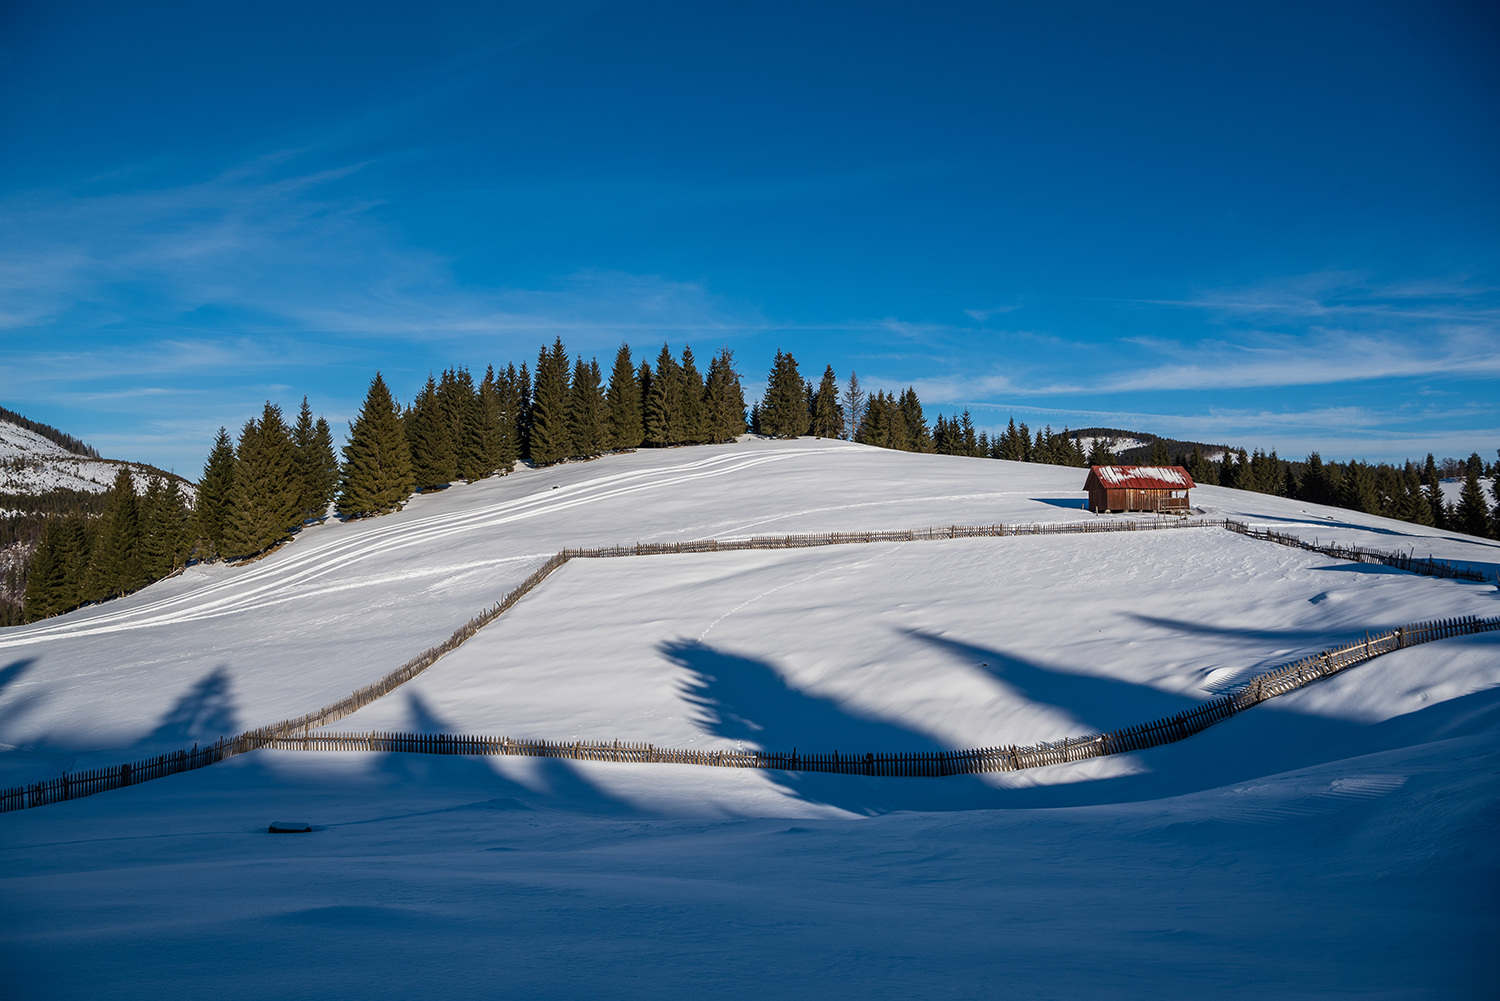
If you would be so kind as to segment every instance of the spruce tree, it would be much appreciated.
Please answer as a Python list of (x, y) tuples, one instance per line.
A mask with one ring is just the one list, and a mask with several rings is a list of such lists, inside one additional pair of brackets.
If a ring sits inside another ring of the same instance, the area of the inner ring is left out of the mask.
[(472, 482), (488, 475), (493, 469), (487, 462), (489, 446), (484, 420), (483, 407), (471, 375), (465, 366), (444, 373), (443, 381), (439, 384), (438, 393), (449, 428), (455, 456), (455, 476)]
[(489, 471), (510, 472), (503, 453), (500, 380), (492, 365), (489, 365), (479, 387), (478, 395), (482, 417), (485, 464)]
[(381, 514), (398, 508), (414, 490), (411, 457), (394, 402), (379, 372), (373, 379), (360, 413), (351, 425), (348, 444), (343, 449), (344, 459), (337, 505), (338, 513), (347, 519)]
[(517, 420), (517, 439), (520, 458), (531, 460), (531, 435), (534, 398), (532, 381), (527, 365), (523, 363), (514, 384), (516, 395), (520, 405)]
[(523, 416), (525, 408), (520, 376), (512, 362), (497, 380), (499, 411), (498, 416), (498, 439), (499, 469), (505, 473), (511, 472), (521, 455)]
[(1448, 529), (1447, 507), (1444, 502), (1441, 486), (1441, 476), (1432, 453), (1429, 453), (1426, 458), (1423, 475), (1425, 490), (1434, 521), (1434, 526), (1440, 529)]
[(61, 552), (62, 518), (48, 518), (44, 523), (39, 543), (29, 562), (23, 601), (23, 613), (26, 622), (32, 622), (61, 613), (74, 605), (64, 605), (65, 567)]
[(194, 512), (194, 533), (198, 541), (198, 555), (200, 559), (209, 560), (220, 558), (226, 553), (224, 548), (234, 487), (235, 460), (233, 443), (226, 429), (220, 427), (205, 466), (198, 488)]
[(960, 454), (970, 457), (977, 457), (981, 454), (978, 449), (975, 430), (970, 412), (966, 409), (962, 412), (959, 422), (959, 434), (962, 442)]
[(321, 516), (322, 510), (319, 503), (321, 472), (316, 436), (316, 428), (307, 397), (304, 396), (296, 423), (291, 434), (294, 450), (296, 478), (299, 488), (298, 508), (300, 521), (304, 522)]
[(842, 434), (844, 423), (843, 408), (839, 401), (840, 389), (832, 366), (828, 365), (814, 394), (813, 414), (811, 432), (816, 437), (838, 438)]
[(138, 500), (131, 473), (127, 467), (121, 467), (108, 494), (82, 597), (89, 601), (97, 601), (132, 592), (142, 586), (140, 513)]
[(628, 344), (622, 343), (617, 352), (608, 387), (607, 404), (609, 435), (609, 447), (613, 449), (631, 449), (639, 447), (644, 439), (644, 429), (641, 390)]
[(405, 413), (402, 420), (409, 450), (414, 484), (417, 489), (430, 490), (445, 487), (458, 476), (457, 455), (452, 441), (450, 427), (438, 395), (436, 381), (430, 374), (427, 383)]
[(760, 421), (763, 433), (774, 437), (795, 438), (807, 432), (810, 422), (807, 407), (805, 386), (792, 353), (778, 350), (768, 378), (767, 390), (760, 409)]
[(605, 401), (600, 383), (601, 375), (597, 360), (586, 364), (580, 355), (575, 363), (568, 399), (568, 416), (570, 433), (574, 455), (591, 458), (602, 454), (608, 447), (608, 435)]
[(308, 488), (308, 495), (313, 504), (311, 517), (318, 519), (326, 518), (329, 506), (333, 502), (338, 487), (340, 468), (333, 444), (331, 430), (325, 418), (320, 415), (314, 425), (314, 463), (311, 474), (312, 478)]
[(188, 554), (187, 542), (189, 514), (184, 497), (175, 479), (151, 476), (141, 509), (142, 531), (142, 559), (145, 576), (148, 580), (159, 580), (173, 573), (185, 565)]
[(906, 449), (916, 452), (931, 452), (934, 448), (930, 430), (925, 419), (922, 405), (913, 387), (909, 386), (902, 394), (898, 402), (905, 424)]
[(552, 464), (573, 455), (571, 436), (568, 424), (568, 401), (569, 383), (568, 356), (559, 336), (550, 350), (544, 346), (539, 353), (531, 413), (530, 446), (531, 460), (538, 465)]
[(1465, 481), (1461, 491), (1459, 502), (1454, 512), (1453, 527), (1466, 534), (1482, 538), (1489, 537), (1491, 521), (1489, 507), (1485, 500), (1479, 480), (1479, 468), (1477, 452), (1467, 465), (1465, 471)]
[(725, 345), (711, 361), (705, 388), (705, 404), (709, 433), (707, 440), (718, 442), (731, 442), (746, 431), (744, 396), (739, 375), (734, 367), (732, 351)]
[(684, 443), (699, 444), (709, 439), (710, 433), (707, 423), (704, 380), (696, 365), (696, 359), (690, 347), (685, 345), (679, 365), (680, 402), (682, 417), (682, 439)]
[(278, 406), (266, 401), (260, 421), (247, 424), (236, 458), (235, 482), (226, 543), (229, 555), (243, 557), (260, 553), (288, 537), (301, 522), (302, 485), (298, 476), (295, 448)]
[(665, 342), (658, 356), (656, 369), (651, 375), (645, 415), (647, 444), (657, 447), (665, 447), (682, 443), (685, 439), (684, 435), (681, 370)]

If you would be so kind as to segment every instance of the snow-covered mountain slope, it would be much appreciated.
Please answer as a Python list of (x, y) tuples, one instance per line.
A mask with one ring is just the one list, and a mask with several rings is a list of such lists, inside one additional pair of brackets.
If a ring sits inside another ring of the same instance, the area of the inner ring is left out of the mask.
[[(56, 770), (59, 759), (80, 765), (133, 753), (156, 753), (308, 711), (342, 696), (439, 641), (565, 546), (934, 525), (1097, 520), (1082, 508), (1081, 471), (1060, 467), (891, 452), (838, 442), (805, 439), (794, 442), (745, 441), (725, 446), (642, 452), (514, 474), (415, 498), (403, 512), (373, 520), (308, 528), (291, 545), (250, 567), (202, 566), (129, 597), (0, 633), (0, 661), (22, 664), (2, 698), (16, 705), (0, 726), (0, 741), (44, 756), (19, 769), (18, 778)], [(1193, 496), (1211, 514), (1245, 518), (1328, 539), (1416, 551), (1495, 568), (1500, 547), (1367, 516), (1226, 489), (1201, 488)], [(1321, 559), (1267, 544), (1221, 539), (1207, 543), (1154, 535), (1135, 542), (1107, 537), (994, 540), (996, 559), (1027, 551), (1038, 566), (1091, 558), (1092, 546), (1142, 557), (1184, 546), (1200, 548), (1157, 575), (1170, 576), (1211, 552), (1240, 553), (1272, 575)], [(1337, 625), (1314, 631), (1288, 652), (1344, 640), (1350, 631), (1440, 614), (1444, 601), (1415, 598), (1447, 588), (1466, 613), (1479, 589), (1424, 580), (1402, 591), (1408, 601), (1367, 604)], [(925, 605), (946, 588), (977, 586), (937, 571), (914, 600)], [(635, 561), (620, 573), (653, 576), (692, 560)], [(841, 549), (825, 557), (835, 563), (868, 561), (876, 552)], [(1135, 579), (1139, 572), (1100, 561), (1089, 572)], [(942, 550), (912, 545), (913, 558), (943, 566)], [(573, 576), (607, 572), (570, 564), (554, 591)], [(1297, 600), (1303, 603), (1324, 588), (1310, 575)], [(1263, 663), (1273, 650), (1258, 648), (1244, 655), (1244, 666)], [(985, 552), (985, 547), (955, 542), (950, 553)], [(1059, 621), (1068, 622), (1071, 598), (1057, 607)], [(12, 772), (26, 755), (0, 756)], [(488, 720), (485, 729), (507, 729), (504, 716)], [(1322, 622), (1339, 601), (1321, 603)], [(780, 557), (794, 574), (800, 557)], [(1121, 586), (1124, 604), (1136, 590)]]
[[(1500, 633), (1403, 649), (1164, 748), (995, 778), (889, 779), (535, 759), (258, 751), (212, 768), (64, 804), (0, 816), (0, 887), (15, 906), (0, 921), (0, 954), (26, 994), (187, 997), (276, 986), (277, 994), (393, 997), (497, 990), (534, 996), (927, 997), (1212, 994), (1216, 996), (1480, 996), (1480, 944), (1498, 929), (1483, 889), (1500, 873), (1491, 828), (1500, 708)], [(1498, 614), (1495, 585), (1436, 580), (1333, 560), (1210, 528), (1108, 535), (1021, 537), (574, 561), (418, 679), (332, 727), (856, 751), (1022, 742), (1145, 720), (1195, 703), (1244, 675), (1377, 629), (1427, 617)], [(886, 451), (807, 439), (643, 452), (510, 475), (421, 497), (388, 518), (309, 528), (290, 545), (250, 567), (200, 567), (127, 598), (0, 634), (0, 784), (140, 757), (316, 708), (374, 679), (449, 634), (563, 546), (973, 523), (1101, 520), (1082, 509), (1082, 470)], [(1217, 488), (1193, 493), (1205, 511), (1325, 539), (1498, 567), (1495, 544), (1349, 512)], [(320, 830), (299, 840), (260, 834), (271, 820), (308, 820)]]
[[(81, 456), (66, 450), (41, 434), (0, 419), (0, 493), (36, 494), (59, 488), (98, 493), (107, 490), (112, 486), (120, 468), (127, 467), (131, 469), (137, 492), (144, 493), (153, 468), (141, 464)], [(189, 498), (193, 495), (193, 484), (179, 479), (179, 486)]]

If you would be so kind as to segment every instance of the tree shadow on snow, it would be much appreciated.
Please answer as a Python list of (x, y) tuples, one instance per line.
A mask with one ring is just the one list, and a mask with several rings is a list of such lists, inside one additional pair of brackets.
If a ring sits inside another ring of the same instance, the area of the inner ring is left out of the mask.
[[(25, 713), (43, 697), (40, 692), (34, 692), (9, 702), (0, 708), (0, 736), (4, 735), (3, 727), (11, 720)], [(35, 657), (15, 661), (0, 670), (0, 694), (4, 693), (5, 689), (21, 679), (36, 663)]]
[[(770, 663), (728, 653), (695, 641), (664, 642), (658, 649), (669, 659), (692, 673), (679, 690), (683, 699), (697, 711), (697, 724), (710, 734), (752, 744), (766, 750), (863, 755), (868, 752), (933, 751), (948, 748), (928, 736), (889, 722), (846, 711), (834, 701), (792, 689)], [(763, 773), (787, 794), (806, 801), (865, 814), (885, 813), (895, 810), (959, 810), (1002, 806), (1004, 793), (969, 775), (938, 779), (909, 779), (769, 771)]]
[[(963, 664), (984, 670), (1033, 702), (1068, 712), (1081, 721), (1080, 735), (1086, 731), (1119, 728), (1174, 714), (1198, 706), (1201, 701), (1118, 679), (1064, 671), (1006, 653), (997, 649), (954, 640), (917, 629), (905, 629), (903, 634), (937, 648)], [(994, 734), (989, 744), (1031, 743), (1013, 734)]]
[(213, 670), (182, 694), (153, 731), (137, 743), (138, 748), (160, 747), (166, 750), (175, 750), (195, 744), (206, 745), (223, 736), (232, 736), (240, 730), (234, 699), (231, 694), (232, 680), (225, 666), (221, 665)]
[[(374, 770), (388, 781), (467, 790), (485, 799), (472, 805), (515, 809), (554, 808), (615, 815), (636, 812), (630, 805), (610, 795), (589, 780), (567, 759), (444, 755), (392, 752), (380, 755)], [(406, 696), (411, 732), (430, 734), (458, 734), (466, 731), (437, 714), (416, 691), (407, 691)], [(524, 762), (528, 770), (528, 783), (517, 782), (496, 770), (496, 762)]]

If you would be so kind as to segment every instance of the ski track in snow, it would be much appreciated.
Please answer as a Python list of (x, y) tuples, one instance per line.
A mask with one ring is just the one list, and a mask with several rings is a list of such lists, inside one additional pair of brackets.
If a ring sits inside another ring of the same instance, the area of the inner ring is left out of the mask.
[[(362, 559), (430, 544), (480, 528), (492, 528), (534, 517), (574, 509), (645, 491), (665, 489), (736, 472), (807, 453), (798, 453), (715, 456), (692, 463), (677, 475), (661, 476), (659, 470), (649, 469), (610, 475), (573, 487), (564, 487), (555, 497), (551, 491), (504, 502), (481, 511), (458, 515), (442, 514), (392, 525), (377, 525), (357, 535), (301, 550), (291, 546), (286, 559), (250, 566), (244, 574), (181, 595), (85, 620), (44, 626), (22, 636), (0, 639), (0, 649), (30, 645), (63, 636), (88, 636), (195, 621), (266, 608), (306, 597), (309, 592), (281, 593), (334, 572), (345, 574)], [(404, 577), (400, 574), (369, 578), (364, 584), (346, 581), (312, 593), (330, 593)], [(412, 572), (411, 576), (439, 576), (477, 563), (434, 567)], [(541, 563), (550, 553), (492, 560), (491, 564), (533, 559)]]

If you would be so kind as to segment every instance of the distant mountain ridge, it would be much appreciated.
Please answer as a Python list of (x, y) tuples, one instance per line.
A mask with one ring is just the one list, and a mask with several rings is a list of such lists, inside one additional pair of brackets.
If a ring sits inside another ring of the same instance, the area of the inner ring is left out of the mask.
[(1191, 454), (1196, 447), (1207, 461), (1219, 461), (1225, 453), (1238, 452), (1237, 448), (1225, 444), (1180, 440), (1144, 432), (1114, 428), (1092, 427), (1068, 431), (1068, 436), (1079, 440), (1086, 455), (1095, 439), (1115, 442), (1111, 449), (1121, 464), (1137, 464), (1149, 461), (1153, 447), (1158, 442), (1164, 444), (1169, 455), (1174, 458), (1181, 454)]
[(0, 405), (0, 420), (33, 432), (53, 442), (71, 453), (95, 459), (101, 458), (97, 450), (75, 437), (46, 424), (31, 420)]

